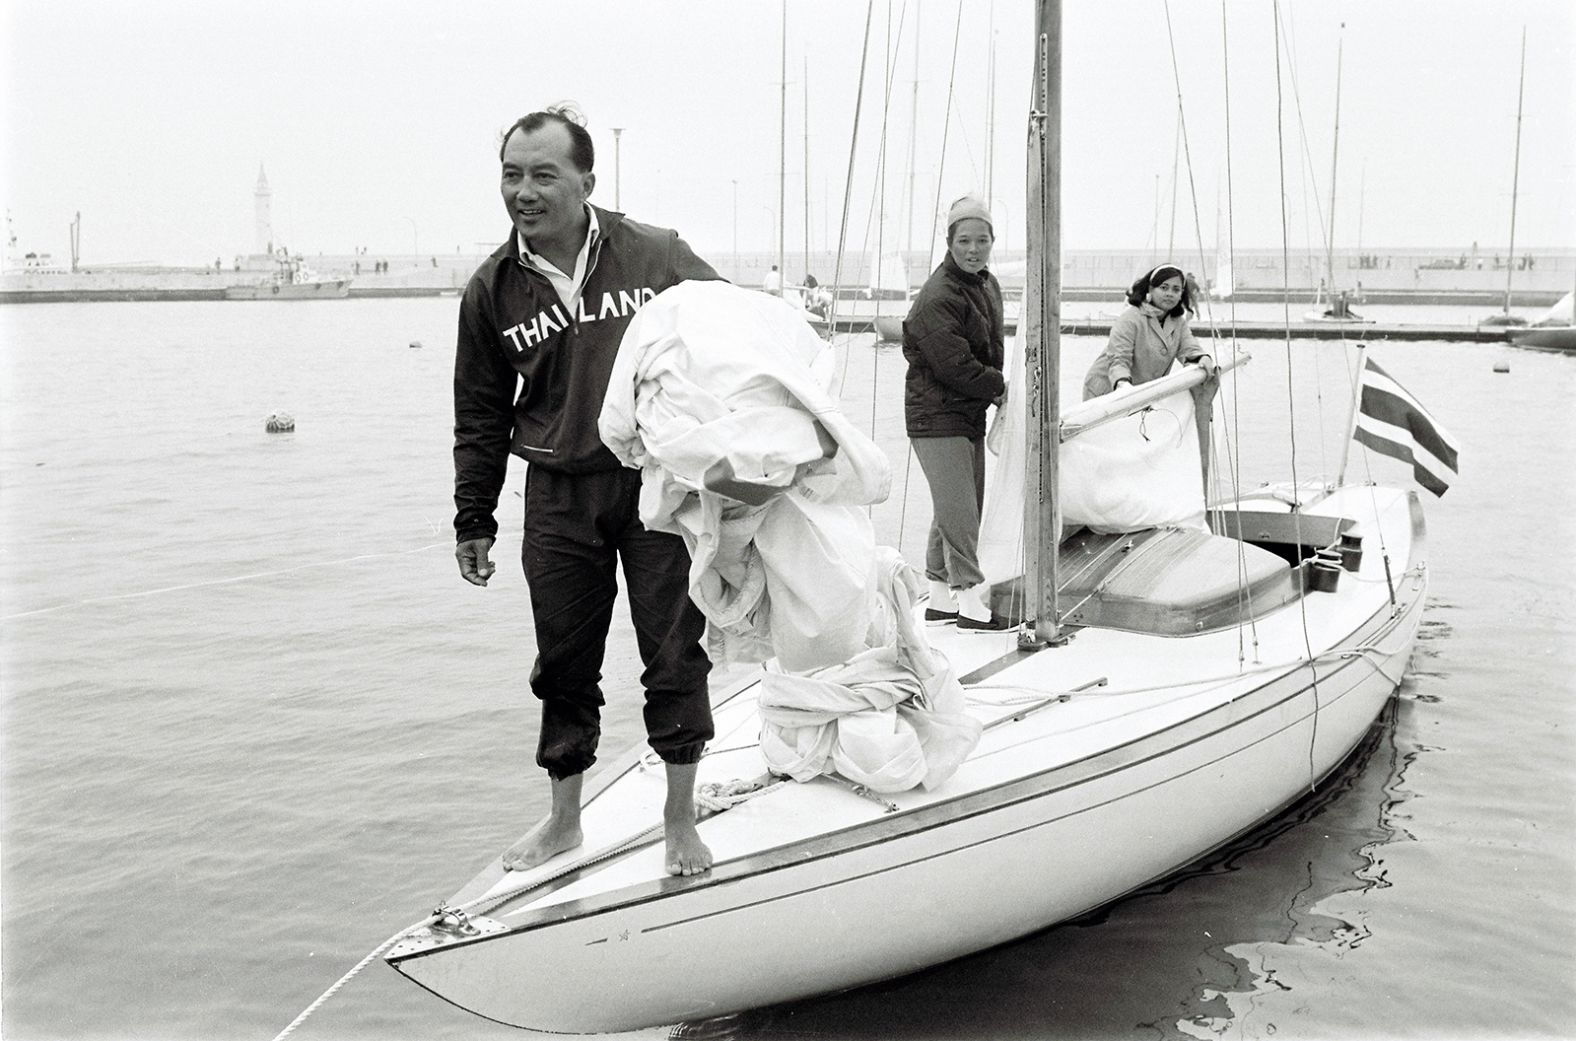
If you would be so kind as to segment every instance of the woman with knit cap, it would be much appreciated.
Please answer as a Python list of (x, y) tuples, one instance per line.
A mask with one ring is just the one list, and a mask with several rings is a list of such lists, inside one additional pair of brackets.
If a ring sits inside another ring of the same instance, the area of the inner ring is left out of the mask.
[(1000, 403), (1005, 392), (1002, 294), (998, 281), (987, 268), (994, 239), (990, 212), (977, 197), (965, 196), (952, 203), (947, 218), (947, 253), (918, 293), (903, 324), (903, 351), (908, 367), (905, 384), (905, 426), (932, 494), (933, 518), (927, 541), (926, 573), (931, 585), (926, 621), (955, 623), (963, 630), (1000, 630), (1008, 626), (989, 609), (989, 591), (978, 562), (978, 535), (984, 495), (986, 414), (989, 406)]

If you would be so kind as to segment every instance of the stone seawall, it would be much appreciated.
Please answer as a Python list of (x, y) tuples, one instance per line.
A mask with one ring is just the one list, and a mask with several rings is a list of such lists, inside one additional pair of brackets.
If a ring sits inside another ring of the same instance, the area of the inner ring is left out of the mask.
[[(1550, 306), (1576, 284), (1576, 250), (1534, 250), (1517, 256), (1514, 270), (1507, 270), (1502, 258), (1492, 253), (1440, 251), (1336, 252), (1336, 288), (1351, 290), (1370, 303), (1460, 304), (1478, 306), (1503, 303), (1508, 281), (1514, 307)], [(0, 276), (0, 303), (73, 300), (222, 299), (225, 286), (260, 278), (262, 269), (249, 264), (242, 271), (230, 270), (99, 266), (74, 272), (9, 271)], [(314, 271), (324, 276), (351, 278), (350, 297), (439, 295), (460, 292), (486, 255), (453, 253), (417, 256), (317, 255), (304, 258)], [(1323, 254), (1292, 254), (1287, 272), (1279, 250), (1239, 251), (1233, 266), (1237, 300), (1256, 302), (1308, 299), (1316, 291), (1327, 264)], [(1159, 260), (1138, 251), (1070, 251), (1063, 256), (1062, 291), (1069, 300), (1118, 300), (1129, 283)], [(868, 286), (872, 263), (863, 255), (846, 257), (840, 272), (831, 253), (805, 253), (789, 252), (783, 259), (789, 285), (801, 282), (807, 269), (824, 285)], [(777, 257), (772, 253), (704, 253), (722, 275), (741, 285), (759, 286)], [(1021, 290), (1024, 257), (1021, 251), (999, 251), (992, 264), (1009, 295)], [(920, 285), (929, 272), (929, 254), (914, 251), (901, 254), (911, 288)], [(1213, 257), (1182, 259), (1181, 265), (1207, 283), (1216, 276)]]

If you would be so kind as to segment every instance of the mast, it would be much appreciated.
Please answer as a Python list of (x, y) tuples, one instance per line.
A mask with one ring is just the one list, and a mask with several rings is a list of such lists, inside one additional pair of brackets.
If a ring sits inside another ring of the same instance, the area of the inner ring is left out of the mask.
[(1329, 214), (1329, 226), (1327, 236), (1327, 290), (1332, 306), (1336, 294), (1333, 254), (1335, 235), (1336, 185), (1338, 162), (1340, 104), (1342, 69), (1342, 54), (1344, 39), (1344, 21), (1340, 24), (1341, 34), (1338, 38), (1334, 131), (1332, 149), (1332, 167)]
[(786, 0), (781, 4), (781, 55), (780, 118), (779, 123), (780, 137), (779, 190), (777, 242), (777, 268), (779, 281), (785, 289), (786, 283), (784, 242), (785, 214), (786, 154), (786, 27), (787, 23)]
[(1359, 198), (1359, 208), (1356, 241), (1356, 251), (1359, 256), (1359, 264), (1361, 267), (1362, 259), (1363, 225), (1365, 202), (1366, 165), (1366, 156), (1360, 167)]
[(804, 192), (804, 241), (805, 245), (804, 262), (805, 274), (809, 274), (811, 250), (810, 152), (808, 69), (808, 59), (806, 55), (804, 62), (803, 105), (804, 117), (804, 174), (803, 178)]
[(988, 211), (994, 202), (994, 150), (995, 104), (996, 36), (992, 25), (988, 62), (986, 139), (985, 154), (985, 199)]
[(1353, 384), (1349, 410), (1346, 426), (1346, 435), (1342, 445), (1342, 455), (1336, 479), (1332, 487), (1341, 487), (1345, 485), (1345, 476), (1347, 471), (1359, 416), (1366, 367), (1367, 345), (1365, 341), (1359, 341), (1356, 350), (1356, 378)]
[(919, 15), (921, 9), (916, 5), (914, 60), (914, 72), (912, 84), (910, 134), (907, 160), (908, 168), (907, 204), (905, 222), (905, 267), (913, 248), (913, 216), (915, 197), (916, 155), (920, 56)]
[(1525, 68), (1526, 32), (1525, 25), (1522, 34), (1520, 72), (1513, 169), (1513, 183), (1506, 285), (1503, 313), (1508, 315), (1510, 311), (1514, 264), (1514, 250), (1519, 178), (1519, 158), (1524, 90)]
[(986, 136), (984, 163), (984, 193), (987, 211), (993, 201), (993, 183), (994, 99), (995, 57), (994, 0), (991, 2), (987, 27), (988, 49), (985, 120)]
[(1026, 411), (1029, 442), (1025, 493), (1025, 562), (1026, 612), (1034, 618), (1033, 632), (1020, 630), (1020, 647), (1062, 642), (1057, 614), (1058, 548), (1061, 526), (1058, 486), (1059, 414), (1060, 206), (1061, 0), (1039, 0), (1036, 9), (1036, 67), (1028, 132), (1029, 163), (1027, 192), (1028, 256), (1026, 291), (1023, 309), (1025, 333)]

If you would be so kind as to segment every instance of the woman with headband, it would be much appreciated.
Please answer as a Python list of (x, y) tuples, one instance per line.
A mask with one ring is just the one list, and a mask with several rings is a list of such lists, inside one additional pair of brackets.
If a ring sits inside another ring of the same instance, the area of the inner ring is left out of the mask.
[(1082, 395), (1085, 401), (1125, 386), (1145, 383), (1166, 375), (1175, 360), (1199, 364), (1213, 375), (1219, 370), (1191, 333), (1188, 315), (1196, 312), (1185, 273), (1175, 265), (1162, 264), (1138, 278), (1131, 286), (1126, 298), (1129, 305), (1112, 325), (1107, 346), (1087, 371)]

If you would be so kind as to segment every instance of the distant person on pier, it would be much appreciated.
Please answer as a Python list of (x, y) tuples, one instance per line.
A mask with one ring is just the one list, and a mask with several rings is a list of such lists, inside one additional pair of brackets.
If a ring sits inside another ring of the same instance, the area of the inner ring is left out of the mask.
[(781, 273), (776, 265), (772, 265), (769, 271), (763, 279), (762, 289), (766, 292), (781, 297), (783, 285)]
[(903, 323), (903, 353), (908, 366), (905, 382), (905, 428), (931, 492), (933, 516), (927, 539), (925, 570), (931, 586), (926, 620), (955, 623), (962, 630), (999, 630), (1008, 626), (991, 611), (989, 589), (978, 561), (978, 537), (984, 497), (986, 415), (991, 404), (1000, 405), (1005, 394), (1003, 297), (999, 283), (987, 267), (995, 238), (990, 213), (980, 199), (967, 195), (953, 202), (947, 217), (947, 252), (915, 298)]
[(1200, 365), (1212, 377), (1192, 390), (1201, 455), (1206, 473), (1212, 400), (1218, 390), (1218, 367), (1192, 334), (1188, 315), (1197, 313), (1185, 272), (1173, 264), (1162, 264), (1141, 276), (1131, 285), (1126, 298), (1128, 305), (1113, 323), (1107, 345), (1088, 370), (1083, 387), (1084, 401), (1130, 386), (1149, 382), (1167, 375), (1175, 362)]
[[(601, 672), (621, 566), (641, 661), (649, 744), (665, 764), (667, 789), (664, 813), (667, 871), (678, 876), (706, 872), (714, 859), (695, 828), (694, 787), (698, 761), (713, 731), (707, 683), (711, 663), (703, 647), (704, 617), (688, 596), (689, 554), (680, 535), (646, 531), (638, 518), (641, 473), (624, 467), (599, 438), (597, 422), (619, 344), (634, 311), (651, 295), (686, 280), (720, 278), (673, 230), (642, 224), (587, 203), (595, 184), (593, 143), (576, 108), (558, 106), (522, 117), (505, 132), (500, 149), (502, 198), (513, 228), (508, 238), (474, 273), (462, 298), (454, 375), (456, 555), (463, 579), (484, 587), (495, 568), (489, 557), (498, 529), (495, 513), (511, 452), (525, 460), (523, 560), (535, 629), (536, 662), (528, 675), (500, 676), (500, 689), (513, 690), (528, 681), (542, 708), (536, 761), (550, 777), (551, 806), (546, 816), (502, 855), (504, 867), (523, 871), (581, 844), (582, 778), (596, 757), (600, 734)], [(478, 608), (475, 619), (497, 616)]]

